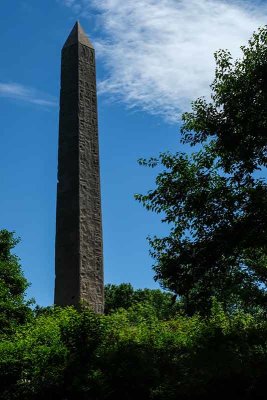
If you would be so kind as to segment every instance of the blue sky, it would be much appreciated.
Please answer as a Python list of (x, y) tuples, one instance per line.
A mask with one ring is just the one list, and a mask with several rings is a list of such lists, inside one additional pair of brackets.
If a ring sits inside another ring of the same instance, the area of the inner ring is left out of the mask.
[(182, 149), (178, 142), (179, 115), (190, 107), (190, 101), (200, 95), (208, 95), (214, 69), (213, 52), (219, 48), (229, 48), (235, 57), (239, 55), (239, 46), (245, 43), (255, 29), (267, 21), (267, 13), (264, 3), (210, 0), (135, 0), (92, 0), (34, 0), (16, 1), (2, 0), (0, 34), (1, 50), (0, 77), (0, 178), (1, 186), (0, 209), (0, 227), (15, 231), (23, 240), (15, 251), (20, 256), (25, 276), (32, 283), (27, 295), (35, 298), (39, 305), (52, 305), (54, 282), (54, 252), (58, 125), (58, 104), (61, 48), (77, 18), (96, 46), (97, 61), (102, 200), (104, 239), (105, 283), (131, 282), (135, 287), (159, 287), (154, 281), (146, 238), (148, 234), (165, 234), (169, 228), (161, 225), (159, 216), (147, 212), (133, 198), (134, 193), (143, 193), (152, 188), (156, 172), (138, 166), (137, 158), (157, 155), (161, 151)]

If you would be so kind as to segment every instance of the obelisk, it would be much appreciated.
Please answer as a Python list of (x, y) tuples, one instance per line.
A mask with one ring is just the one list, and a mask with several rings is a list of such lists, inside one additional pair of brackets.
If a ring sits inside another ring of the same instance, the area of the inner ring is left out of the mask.
[(101, 207), (98, 134), (95, 52), (93, 47), (78, 21), (73, 28), (62, 49), (59, 130), (58, 167), (55, 260), (55, 304), (63, 306), (70, 305), (79, 306), (81, 303), (90, 306), (95, 312), (102, 313), (104, 308), (103, 279), (102, 220), (101, 215)]

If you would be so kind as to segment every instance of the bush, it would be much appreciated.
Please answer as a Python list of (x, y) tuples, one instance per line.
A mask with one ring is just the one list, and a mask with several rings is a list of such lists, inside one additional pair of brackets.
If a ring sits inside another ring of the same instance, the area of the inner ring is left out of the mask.
[(139, 303), (126, 310), (121, 309), (107, 316), (96, 315), (87, 310), (77, 311), (71, 307), (63, 309), (56, 308), (48, 313), (42, 313), (32, 322), (20, 327), (14, 336), (0, 344), (1, 399), (9, 400), (14, 399), (58, 399), (80, 399), (111, 400), (121, 398), (132, 400), (138, 398), (164, 400), (205, 398), (210, 399), (234, 395), (236, 399), (264, 398), (267, 366), (267, 323), (260, 313), (253, 316), (237, 311), (231, 315), (226, 314), (220, 305), (214, 301), (211, 318), (204, 319), (197, 315), (190, 317), (179, 315), (168, 321), (159, 320), (154, 309), (150, 305)]

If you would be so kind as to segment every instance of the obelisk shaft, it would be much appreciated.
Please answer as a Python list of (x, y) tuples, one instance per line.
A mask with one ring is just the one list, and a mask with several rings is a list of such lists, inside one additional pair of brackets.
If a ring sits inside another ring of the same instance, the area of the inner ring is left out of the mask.
[(97, 312), (103, 312), (104, 303), (103, 294), (103, 265), (101, 206), (99, 160), (96, 79), (94, 49), (77, 22), (62, 50), (59, 137), (58, 164), (57, 209), (56, 234), (56, 264), (55, 305), (78, 305), (82, 303), (89, 305)]

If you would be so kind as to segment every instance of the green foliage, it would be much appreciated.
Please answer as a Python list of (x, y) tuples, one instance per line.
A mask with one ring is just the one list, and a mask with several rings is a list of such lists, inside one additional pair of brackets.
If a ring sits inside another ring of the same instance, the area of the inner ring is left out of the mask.
[(105, 316), (95, 315), (86, 309), (79, 312), (71, 307), (50, 309), (49, 313), (42, 313), (31, 322), (18, 328), (16, 334), (0, 343), (0, 385), (2, 389), (1, 399), (10, 400), (17, 399), (24, 400), (44, 399), (67, 400), (77, 399), (114, 400), (120, 398), (134, 400), (139, 397), (143, 399), (168, 400), (181, 399), (208, 399), (221, 398), (228, 395), (240, 399), (264, 398), (267, 364), (267, 324), (260, 314), (250, 315), (239, 311), (229, 315), (223, 311), (223, 307), (214, 299), (210, 318), (204, 319), (197, 315), (190, 317), (179, 315), (168, 321), (159, 320), (152, 306), (144, 303), (139, 303)]
[(212, 100), (209, 104), (205, 99), (201, 98), (192, 103), (192, 112), (183, 114), (183, 121), (181, 143), (191, 145), (194, 149), (190, 155), (180, 152), (175, 154), (161, 153), (158, 159), (140, 160), (140, 164), (152, 167), (161, 164), (163, 169), (156, 178), (156, 188), (145, 195), (135, 196), (147, 209), (163, 215), (162, 221), (170, 225), (170, 234), (162, 238), (150, 238), (151, 252), (156, 261), (154, 267), (156, 279), (166, 288), (182, 297), (186, 312), (191, 316), (195, 311), (206, 315), (210, 313), (212, 296), (216, 296), (229, 311), (234, 307), (241, 306), (248, 310), (254, 307), (266, 307), (267, 269), (267, 192), (266, 177), (260, 173), (267, 165), (267, 26), (254, 34), (247, 47), (242, 47), (244, 57), (234, 62), (227, 51), (218, 51), (215, 56), (217, 65), (215, 79), (212, 85)]
[(82, 385), (90, 383), (91, 375), (90, 369), (94, 359), (94, 351), (101, 340), (100, 320), (89, 311), (85, 310), (81, 313), (70, 307), (64, 309), (56, 308), (40, 315), (32, 322), (18, 328), (16, 333), (11, 339), (4, 341), (0, 344), (0, 370), (2, 394), (2, 399), (56, 399), (69, 397), (72, 398), (82, 398), (83, 392), (88, 389)]
[(134, 289), (130, 283), (123, 283), (119, 285), (109, 284), (105, 286), (105, 314), (109, 314), (121, 308), (128, 309), (132, 306), (139, 303), (145, 303), (153, 308), (157, 317), (160, 319), (168, 319), (174, 316), (178, 312), (180, 308), (180, 304), (176, 300), (175, 296), (170, 293), (162, 291), (158, 289)]
[(108, 314), (119, 308), (124, 308), (126, 309), (130, 307), (133, 303), (134, 290), (133, 286), (129, 283), (123, 283), (119, 285), (109, 284), (105, 285), (105, 292), (104, 290), (105, 298), (105, 314)]
[(7, 334), (13, 331), (18, 324), (23, 324), (30, 318), (32, 314), (30, 307), (31, 302), (25, 301), (25, 291), (29, 285), (24, 277), (17, 257), (10, 252), (20, 240), (15, 238), (13, 233), (9, 232), (6, 230), (0, 230), (0, 334)]
[[(1, 261), (14, 267), (9, 270), (2, 268), (2, 286), (8, 288), (9, 300), (12, 304), (12, 313), (7, 314), (3, 308), (3, 331), (0, 344), (0, 400), (74, 400), (78, 399), (111, 400), (122, 398), (133, 400), (139, 397), (146, 400), (198, 399), (202, 397), (209, 399), (218, 398), (218, 391), (223, 396), (234, 394), (236, 398), (255, 399), (264, 397), (267, 365), (267, 323), (260, 311), (252, 315), (232, 310), (231, 314), (227, 314), (220, 303), (214, 299), (210, 318), (204, 319), (198, 315), (188, 317), (179, 313), (180, 303), (174, 301), (172, 295), (156, 290), (134, 290), (130, 284), (106, 285), (107, 315), (97, 315), (85, 308), (79, 311), (71, 307), (37, 307), (32, 314), (24, 302), (24, 294), (27, 284), (21, 273), (17, 258), (10, 253), (10, 249), (16, 244), (12, 234), (2, 230), (1, 251)], [(18, 309), (26, 311), (23, 318), (17, 318)]]

